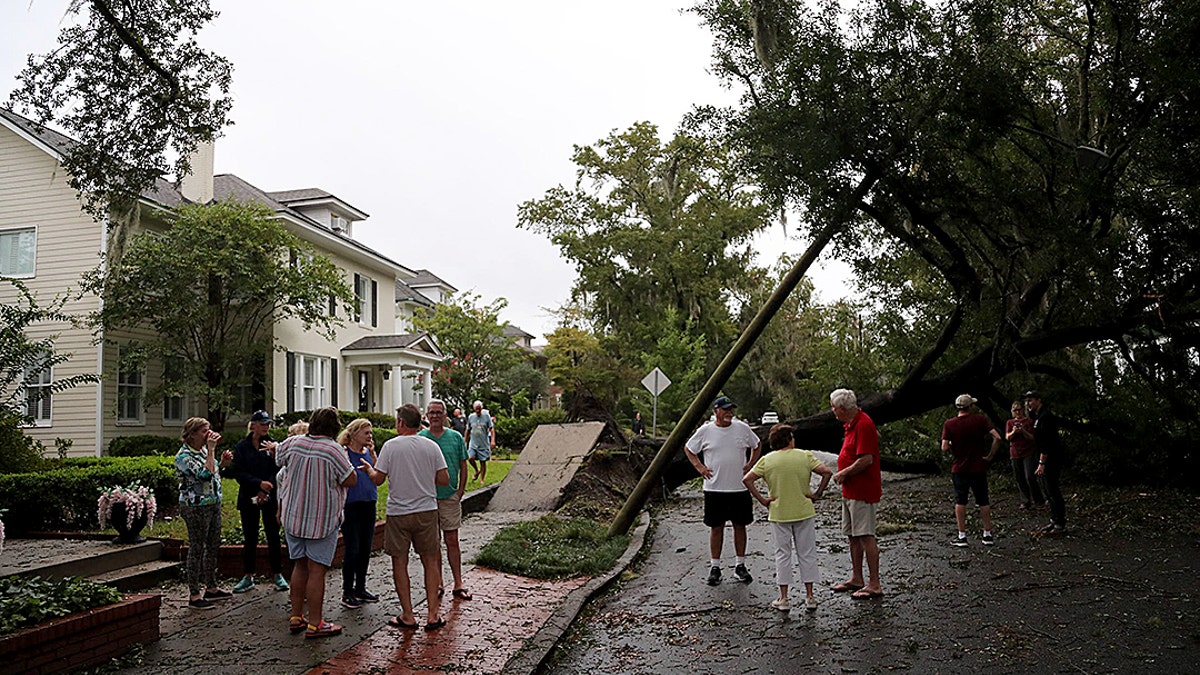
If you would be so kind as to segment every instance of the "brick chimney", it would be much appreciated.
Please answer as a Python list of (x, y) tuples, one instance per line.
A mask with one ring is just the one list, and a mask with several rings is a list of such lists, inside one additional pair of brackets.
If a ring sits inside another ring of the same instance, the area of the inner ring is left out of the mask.
[(182, 195), (190, 201), (203, 204), (212, 201), (214, 194), (214, 144), (209, 141), (199, 144), (190, 157), (191, 172), (181, 179), (179, 189)]

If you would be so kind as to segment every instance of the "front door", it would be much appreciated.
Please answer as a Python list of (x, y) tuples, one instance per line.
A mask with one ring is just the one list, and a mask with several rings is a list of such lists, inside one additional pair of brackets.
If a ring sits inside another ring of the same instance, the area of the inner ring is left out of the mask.
[(370, 371), (366, 370), (357, 370), (358, 398), (358, 412), (369, 412), (372, 408), (372, 398), (371, 375)]

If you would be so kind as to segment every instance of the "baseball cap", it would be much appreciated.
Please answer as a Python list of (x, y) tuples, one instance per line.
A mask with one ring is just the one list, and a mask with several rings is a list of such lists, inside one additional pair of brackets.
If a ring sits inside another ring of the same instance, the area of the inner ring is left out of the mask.
[(724, 410), (728, 410), (737, 407), (735, 403), (732, 400), (725, 396), (721, 396), (716, 399), (713, 405), (714, 408), (718, 408)]
[(968, 394), (958, 395), (955, 401), (955, 406), (960, 409), (965, 409), (978, 402), (977, 399)]
[(1041, 400), (1042, 398), (1039, 392), (1036, 390), (1031, 389), (1031, 390), (1026, 391), (1023, 397), (1027, 399), (1031, 398)]
[(250, 419), (251, 422), (258, 423), (264, 423), (268, 424), (272, 423), (272, 419), (269, 413), (263, 410), (258, 410), (253, 413)]

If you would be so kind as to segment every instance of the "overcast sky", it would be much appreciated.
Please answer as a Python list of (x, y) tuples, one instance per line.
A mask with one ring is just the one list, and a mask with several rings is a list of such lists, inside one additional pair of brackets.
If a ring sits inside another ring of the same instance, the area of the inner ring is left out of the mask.
[[(572, 145), (586, 145), (639, 120), (651, 121), (667, 137), (695, 104), (732, 104), (737, 98), (709, 73), (712, 38), (681, 0), (592, 0), (381, 2), (358, 0), (212, 0), (221, 14), (199, 38), (204, 46), (230, 59), (234, 65), (232, 126), (216, 144), (216, 172), (234, 174), (267, 191), (320, 187), (371, 215), (356, 226), (355, 237), (411, 269), (428, 269), (460, 290), (510, 302), (501, 317), (535, 335), (539, 344), (556, 323), (547, 311), (565, 302), (575, 272), (543, 236), (515, 228), (517, 206), (554, 186), (573, 183)], [(52, 50), (68, 0), (0, 0), (0, 100), (6, 98), (29, 53)], [(771, 263), (781, 249), (802, 250), (803, 242), (787, 241), (776, 226), (757, 243)], [(840, 296), (836, 272), (817, 273), (823, 299)]]

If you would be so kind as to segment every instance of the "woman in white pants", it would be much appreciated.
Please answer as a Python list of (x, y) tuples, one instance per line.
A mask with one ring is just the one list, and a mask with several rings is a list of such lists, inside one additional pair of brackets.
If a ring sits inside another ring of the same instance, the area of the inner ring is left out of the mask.
[[(806, 588), (805, 608), (810, 612), (816, 610), (817, 602), (813, 593), (813, 585), (820, 579), (816, 551), (814, 502), (821, 497), (832, 475), (832, 471), (807, 451), (796, 449), (794, 445), (794, 430), (786, 424), (777, 424), (769, 431), (768, 442), (771, 451), (764, 455), (744, 477), (743, 481), (754, 498), (768, 509), (775, 549), (776, 577), (781, 596), (770, 604), (778, 610), (789, 611), (788, 591), (792, 581), (792, 556), (794, 551), (799, 565), (800, 577)], [(757, 488), (756, 482), (760, 477), (767, 483), (770, 496), (764, 497)], [(814, 492), (811, 487), (811, 477), (814, 473), (821, 476), (820, 485)]]

